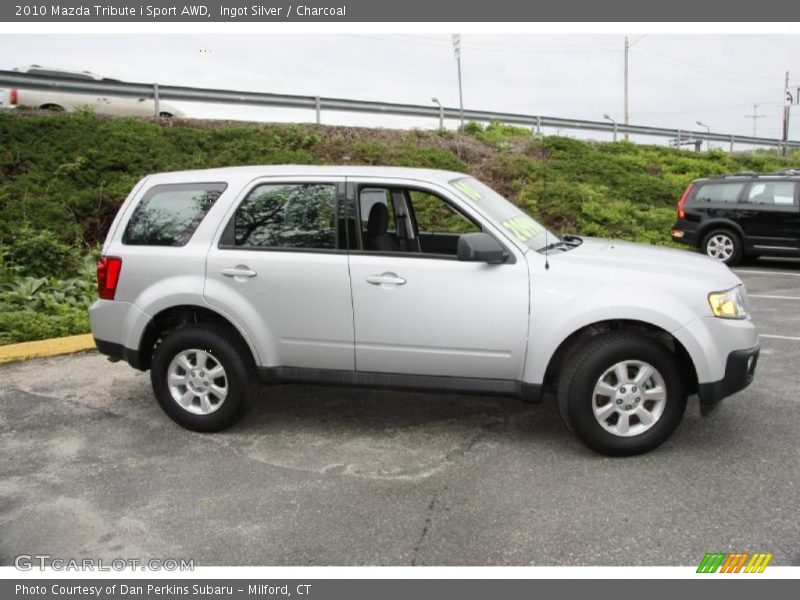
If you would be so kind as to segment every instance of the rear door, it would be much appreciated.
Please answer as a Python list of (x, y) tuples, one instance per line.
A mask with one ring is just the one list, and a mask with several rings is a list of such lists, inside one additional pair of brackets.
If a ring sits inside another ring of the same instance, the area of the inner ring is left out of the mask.
[(749, 245), (756, 252), (760, 250), (795, 252), (800, 250), (800, 210), (798, 206), (798, 187), (796, 182), (788, 180), (771, 181), (767, 180), (756, 180), (749, 185), (740, 203), (740, 223), (748, 239)]
[(227, 221), (208, 255), (205, 297), (208, 303), (234, 318), (249, 334), (258, 351), (261, 366), (275, 366), (343, 370), (354, 370), (353, 313), (345, 243), (339, 241), (337, 230), (337, 198), (343, 191), (344, 179), (340, 177), (267, 178), (251, 183), (226, 217)]

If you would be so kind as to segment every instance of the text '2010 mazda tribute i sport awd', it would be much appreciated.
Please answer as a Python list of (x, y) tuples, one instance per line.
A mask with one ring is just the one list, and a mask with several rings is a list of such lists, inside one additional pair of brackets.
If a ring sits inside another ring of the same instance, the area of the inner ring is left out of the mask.
[(702, 412), (751, 383), (759, 352), (756, 330), (749, 316), (744, 285), (728, 268), (705, 256), (623, 242), (557, 236), (482, 183), (461, 173), (406, 168), (268, 166), (165, 173), (146, 177), (136, 185), (114, 219), (98, 267), (99, 300), (91, 307), (91, 326), (99, 351), (141, 370), (149, 369), (156, 399), (171, 418), (189, 429), (215, 432), (236, 422), (256, 397), (259, 383), (296, 382), (510, 395), (537, 402), (545, 387), (557, 388), (560, 416), (588, 447), (609, 455), (644, 453), (665, 441), (679, 424), (689, 395), (698, 393)]

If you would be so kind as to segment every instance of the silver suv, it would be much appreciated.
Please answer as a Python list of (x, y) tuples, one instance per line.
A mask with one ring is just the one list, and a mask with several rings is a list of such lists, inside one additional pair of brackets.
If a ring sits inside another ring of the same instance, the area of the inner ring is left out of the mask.
[(180, 425), (198, 431), (218, 431), (236, 422), (258, 395), (259, 384), (292, 382), (506, 395), (537, 403), (547, 388), (556, 390), (563, 421), (590, 449), (615, 456), (642, 453), (663, 443), (679, 425), (689, 395), (697, 394), (704, 415), (725, 397), (749, 385), (760, 353), (742, 282), (728, 268), (707, 257), (624, 242), (555, 235), (484, 184), (461, 173), (417, 169), (369, 167), (264, 166), (167, 173), (147, 176), (134, 187), (113, 222), (98, 267), (99, 300), (91, 307), (91, 326), (99, 352), (149, 372), (156, 398), (166, 413)]

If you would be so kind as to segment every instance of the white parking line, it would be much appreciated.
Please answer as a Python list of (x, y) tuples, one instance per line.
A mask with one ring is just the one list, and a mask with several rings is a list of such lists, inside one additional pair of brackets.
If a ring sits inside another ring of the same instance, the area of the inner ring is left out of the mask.
[(765, 338), (785, 340), (794, 341), (800, 341), (800, 337), (791, 336), (787, 336), (771, 334), (759, 334), (759, 338)]
[(772, 295), (752, 294), (748, 294), (748, 298), (768, 299), (783, 300), (800, 300), (800, 297), (792, 296)]
[(779, 276), (794, 277), (800, 277), (800, 273), (787, 272), (783, 271), (750, 270), (738, 269), (733, 269), (734, 272), (738, 274), (767, 275)]

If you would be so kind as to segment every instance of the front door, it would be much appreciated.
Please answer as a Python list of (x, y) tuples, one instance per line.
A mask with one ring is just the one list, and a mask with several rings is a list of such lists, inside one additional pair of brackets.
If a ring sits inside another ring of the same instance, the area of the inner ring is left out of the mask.
[[(386, 188), (385, 197), (396, 203), (390, 211), (397, 219), (397, 231), (388, 231), (388, 242), (379, 249), (367, 239), (349, 254), (354, 310), (356, 369), (360, 372), (373, 372), (519, 380), (522, 376), (527, 341), (529, 300), (528, 271), (524, 255), (506, 243), (511, 256), (508, 262), (494, 265), (456, 260), (456, 242), (446, 247), (426, 248), (425, 240), (437, 235), (457, 238), (460, 233), (482, 230), (478, 217), (456, 209), (454, 199), (446, 197), (443, 192), (423, 189), (416, 185), (403, 188), (401, 183), (347, 179), (355, 184), (355, 194), (368, 189), (372, 202), (378, 195), (375, 190)], [(383, 231), (368, 230), (368, 215), (360, 215), (362, 237), (386, 235)], [(404, 229), (403, 223), (419, 224)]]

